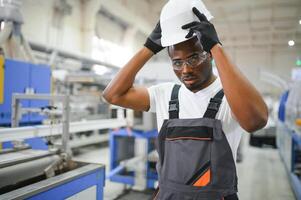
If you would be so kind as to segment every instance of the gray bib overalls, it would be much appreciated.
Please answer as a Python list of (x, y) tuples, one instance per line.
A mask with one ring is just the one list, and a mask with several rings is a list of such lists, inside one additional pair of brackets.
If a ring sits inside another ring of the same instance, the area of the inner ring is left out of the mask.
[(224, 95), (223, 90), (220, 91), (211, 99), (203, 118), (191, 119), (179, 119), (179, 108), (178, 93), (181, 86), (175, 85), (172, 92), (171, 99), (169, 103), (169, 119), (164, 121), (157, 140), (157, 148), (159, 155), (159, 160), (157, 166), (159, 178), (159, 189), (154, 198), (157, 200), (221, 200), (226, 199), (237, 200), (237, 181), (236, 168), (231, 149), (224, 133), (222, 129), (222, 125), (220, 120), (215, 119)]

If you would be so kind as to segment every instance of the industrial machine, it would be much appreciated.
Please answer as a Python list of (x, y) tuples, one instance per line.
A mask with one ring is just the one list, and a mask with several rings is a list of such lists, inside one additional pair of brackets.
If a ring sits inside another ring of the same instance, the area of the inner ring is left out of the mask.
[(289, 127), (293, 127), (293, 128), (297, 133), (300, 137), (301, 135), (301, 101), (300, 103), (301, 95), (301, 80), (294, 82), (294, 83), (290, 91), (288, 96), (286, 109), (285, 116), (286, 119), (285, 122)]
[(12, 141), (13, 145), (11, 149), (5, 149), (0, 152), (0, 199), (91, 199), (95, 199), (99, 200), (103, 199), (103, 192), (105, 172), (104, 166), (95, 164), (77, 162), (73, 161), (69, 143), (70, 133), (69, 129), (70, 125), (69, 121), (70, 113), (69, 96), (63, 95), (36, 95), (14, 94), (13, 99), (12, 125), (16, 130), (23, 113), (34, 112), (40, 113), (42, 110), (35, 108), (23, 108), (20, 102), (23, 100), (37, 100), (58, 101), (63, 104), (61, 111), (62, 113), (62, 124), (60, 125), (62, 136), (62, 143), (58, 145), (49, 146), (49, 149), (39, 150), (37, 143), (42, 144), (43, 139), (31, 142), (28, 140), (24, 142), (21, 138), (27, 136), (21, 135), (19, 139)]
[(0, 199), (4, 200), (21, 199), (74, 199), (95, 199), (99, 200), (103, 199), (103, 193), (105, 170), (103, 165), (75, 162), (57, 151), (49, 151), (26, 149), (16, 149), (3, 152), (0, 155)]
[[(4, 77), (2, 94), (4, 98), (2, 103), (0, 103), (0, 125), (5, 125), (7, 126), (11, 124), (11, 116), (12, 112), (11, 107), (12, 97), (13, 93), (23, 93), (32, 94), (36, 93), (45, 94), (50, 94), (51, 75), (51, 71), (49, 66), (45, 65), (32, 64), (27, 62), (14, 60), (10, 59), (5, 59), (4, 66)], [(32, 113), (23, 116), (20, 122), (23, 124), (41, 124), (44, 118), (37, 114)], [(47, 107), (49, 102), (45, 101), (23, 101), (22, 104), (27, 107)]]
[(291, 185), (296, 197), (296, 199), (301, 200), (301, 120), (301, 104), (300, 100), (301, 96), (301, 81), (295, 81), (291, 88), (288, 91), (284, 92), (280, 100), (279, 112), (277, 126), (277, 145), (279, 149), (281, 157), (284, 163), (287, 172), (291, 182)]

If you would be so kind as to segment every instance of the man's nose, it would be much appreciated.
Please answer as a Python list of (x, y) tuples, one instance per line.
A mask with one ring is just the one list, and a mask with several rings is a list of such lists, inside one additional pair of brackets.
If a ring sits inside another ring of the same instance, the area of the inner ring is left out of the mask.
[(191, 73), (192, 71), (192, 67), (189, 63), (185, 62), (184, 64), (183, 62), (183, 71), (181, 72), (186, 73)]

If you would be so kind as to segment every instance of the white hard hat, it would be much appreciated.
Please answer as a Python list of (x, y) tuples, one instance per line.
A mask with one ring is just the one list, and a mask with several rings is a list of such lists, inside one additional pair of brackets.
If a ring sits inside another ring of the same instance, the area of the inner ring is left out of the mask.
[(207, 9), (202, 1), (203, 0), (169, 0), (167, 4), (163, 8), (161, 12), (160, 21), (161, 28), (162, 32), (161, 43), (163, 47), (174, 45), (184, 41), (189, 40), (185, 36), (187, 35), (189, 30), (183, 30), (181, 27), (186, 24), (194, 21), (198, 21), (198, 19), (192, 11), (192, 8), (195, 7), (202, 13), (206, 16), (208, 20), (211, 20), (213, 17)]

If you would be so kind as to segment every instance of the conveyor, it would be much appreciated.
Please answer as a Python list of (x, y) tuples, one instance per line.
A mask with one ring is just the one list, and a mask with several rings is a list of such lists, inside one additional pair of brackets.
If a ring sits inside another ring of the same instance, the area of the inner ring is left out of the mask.
[(23, 150), (15, 152), (2, 153), (0, 156), (0, 193), (4, 193), (5, 191), (9, 191), (12, 189), (17, 188), (18, 185), (23, 185), (22, 183), (30, 181), (34, 179), (41, 179), (46, 176), (45, 173), (46, 168), (52, 164), (57, 162), (60, 160), (60, 156), (54, 152), (38, 150), (26, 149), (28, 150)]
[[(22, 108), (19, 103), (19, 99), (50, 99), (63, 101), (63, 122), (60, 127), (62, 135), (62, 144), (49, 148), (49, 150), (41, 150), (31, 149), (31, 147), (23, 144), (20, 137), (13, 149), (0, 151), (0, 200), (17, 199), (41, 199), (45, 200), (50, 199), (54, 200), (59, 199), (87, 199), (91, 200), (95, 199), (99, 200), (103, 199), (103, 191), (105, 176), (105, 170), (103, 165), (77, 162), (72, 161), (69, 140), (70, 136), (69, 121), (70, 113), (69, 100), (69, 96), (58, 95), (54, 96), (50, 95), (19, 95), (15, 94), (13, 104), (15, 107), (13, 115), (12, 125), (17, 126), (20, 118), (18, 112), (22, 113)], [(10, 130), (15, 130), (20, 129), (16, 127)], [(31, 134), (37, 134), (36, 131)]]
[[(105, 170), (103, 165), (74, 162), (63, 153), (56, 151), (48, 151), (27, 149), (23, 149), (18, 151), (8, 151), (0, 154), (0, 200), (9, 199), (64, 199), (68, 198), (71, 199), (77, 196), (88, 199), (95, 199), (99, 200), (103, 198), (103, 190), (105, 174)], [(78, 184), (73, 187), (70, 193), (70, 186), (75, 184)]]

